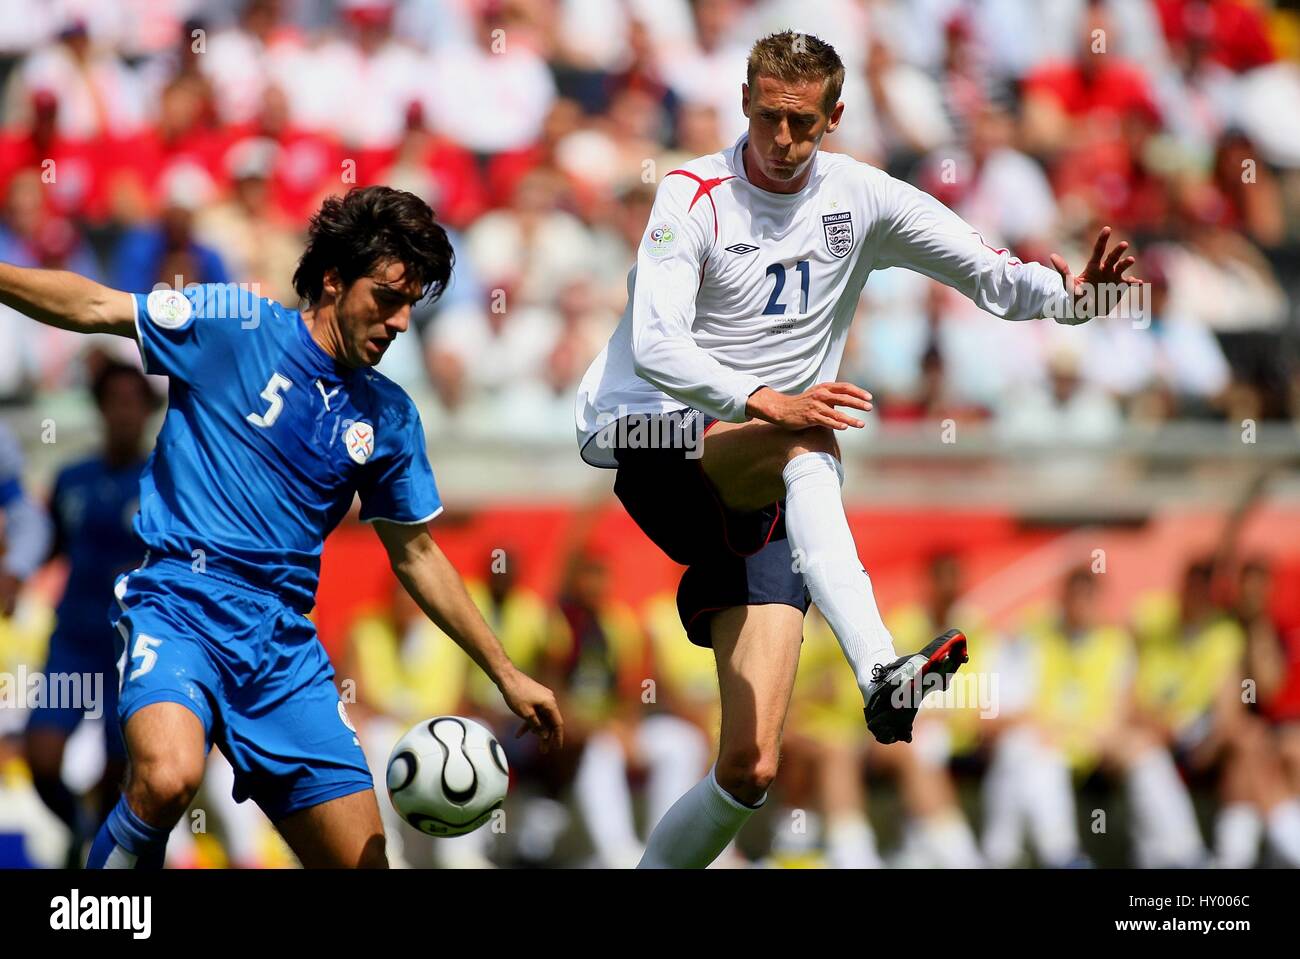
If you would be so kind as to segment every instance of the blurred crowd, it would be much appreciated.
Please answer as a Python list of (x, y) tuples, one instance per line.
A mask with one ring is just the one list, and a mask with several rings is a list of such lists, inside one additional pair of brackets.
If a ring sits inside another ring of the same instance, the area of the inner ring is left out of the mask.
[[(9, 0), (0, 33), (0, 260), (73, 269), (131, 291), (190, 282), (254, 282), (265, 296), (294, 305), (290, 279), (305, 222), (324, 195), (380, 181), (424, 195), (455, 235), (456, 281), (441, 302), (419, 310), (415, 332), (391, 349), (384, 369), (418, 398), (431, 434), (569, 439), (575, 383), (624, 309), (626, 277), (660, 176), (685, 159), (726, 148), (745, 131), (740, 96), (748, 47), (762, 33), (791, 26), (833, 41), (846, 65), (844, 124), (823, 143), (917, 183), (965, 216), (992, 243), (1040, 261), (1056, 251), (1081, 264), (1086, 240), (1104, 223), (1135, 242), (1147, 288), (1110, 319), (1079, 328), (994, 323), (952, 292), (906, 271), (886, 270), (870, 279), (843, 374), (875, 391), (881, 422), (947, 418), (987, 420), (1006, 441), (1104, 441), (1128, 423), (1174, 418), (1291, 419), (1299, 401), (1293, 288), (1300, 282), (1300, 17), (1293, 2), (1219, 0), (608, 0)], [(84, 380), (74, 340), (0, 314), (0, 400), (21, 403)]]

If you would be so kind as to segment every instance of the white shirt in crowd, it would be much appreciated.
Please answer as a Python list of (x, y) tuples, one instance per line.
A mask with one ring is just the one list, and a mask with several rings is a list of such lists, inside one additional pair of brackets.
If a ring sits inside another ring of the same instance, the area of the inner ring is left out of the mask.
[(507, 34), (499, 54), (477, 46), (452, 49), (433, 57), (423, 78), (424, 104), (427, 116), (439, 131), (474, 152), (491, 153), (523, 149), (538, 141), (542, 126), (556, 96), (555, 80), (541, 56), (517, 43), (512, 45)]

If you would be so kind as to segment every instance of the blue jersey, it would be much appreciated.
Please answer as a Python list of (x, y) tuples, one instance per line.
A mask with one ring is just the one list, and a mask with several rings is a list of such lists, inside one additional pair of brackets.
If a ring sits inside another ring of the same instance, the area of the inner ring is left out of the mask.
[(415, 524), (441, 513), (441, 503), (427, 458), (423, 429), (415, 405), (401, 389), (374, 369), (341, 366), (315, 342), (299, 313), (231, 285), (203, 285), (136, 295), (137, 336), (147, 373), (169, 376), (169, 408), (158, 441), (141, 477), (141, 501), (135, 527), (151, 558), (176, 557), (195, 569), (226, 576), (274, 594), (302, 613), (313, 607), (323, 540), (348, 512), (355, 494), (360, 496), (362, 519)]
[(55, 529), (55, 551), (66, 555), (69, 562), (68, 583), (57, 610), (58, 622), (94, 623), (104, 634), (94, 636), (96, 642), (105, 640), (104, 610), (111, 602), (114, 583), (118, 575), (139, 565), (144, 549), (132, 526), (139, 504), (140, 477), (144, 461), (139, 459), (114, 469), (102, 457), (96, 456), (66, 467), (56, 476), (49, 506)]

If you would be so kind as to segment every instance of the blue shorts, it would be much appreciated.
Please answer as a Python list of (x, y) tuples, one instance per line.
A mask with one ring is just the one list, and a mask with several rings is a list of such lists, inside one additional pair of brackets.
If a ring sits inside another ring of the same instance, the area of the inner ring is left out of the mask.
[(27, 729), (55, 729), (70, 737), (89, 712), (104, 718), (106, 753), (110, 760), (125, 759), (125, 750), (117, 717), (118, 703), (118, 682), (114, 637), (115, 632), (101, 614), (91, 619), (80, 617), (60, 619), (50, 639), (47, 659), (44, 668), (50, 690), (60, 687), (58, 676), (80, 675), (83, 709), (64, 702), (58, 705), (44, 704), (32, 709), (28, 717)]
[[(642, 531), (675, 562), (686, 567), (677, 591), (678, 612), (691, 642), (704, 648), (712, 645), (710, 625), (713, 613), (736, 606), (786, 604), (806, 613), (811, 602), (801, 573), (796, 571), (785, 530), (783, 502), (779, 501), (755, 512), (737, 512), (726, 507), (701, 467), (704, 437), (716, 419), (692, 409), (665, 416), (666, 424), (648, 432), (663, 440), (671, 430), (671, 441), (648, 447), (615, 449), (618, 468), (613, 490)], [(620, 435), (635, 435), (629, 426)]]
[(118, 631), (121, 724), (145, 705), (174, 702), (191, 710), (202, 722), (208, 745), (217, 744), (234, 769), (233, 797), (239, 803), (251, 797), (274, 823), (299, 810), (373, 787), (373, 778), (333, 681), (334, 671), (310, 621), (270, 593), (208, 573), (193, 572), (187, 562), (165, 558), (118, 578), (116, 589), (118, 608), (112, 619)]

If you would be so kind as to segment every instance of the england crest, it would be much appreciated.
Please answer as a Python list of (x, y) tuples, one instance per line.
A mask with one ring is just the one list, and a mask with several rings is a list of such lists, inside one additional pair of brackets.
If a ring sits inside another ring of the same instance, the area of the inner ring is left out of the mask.
[(842, 258), (850, 252), (854, 244), (852, 220), (850, 210), (822, 215), (825, 240), (829, 252), (837, 258)]

